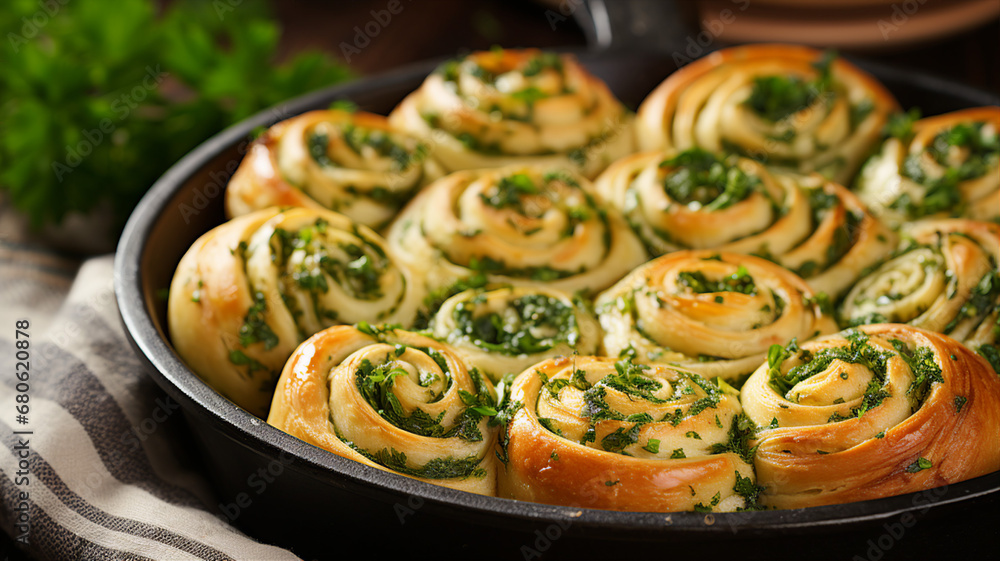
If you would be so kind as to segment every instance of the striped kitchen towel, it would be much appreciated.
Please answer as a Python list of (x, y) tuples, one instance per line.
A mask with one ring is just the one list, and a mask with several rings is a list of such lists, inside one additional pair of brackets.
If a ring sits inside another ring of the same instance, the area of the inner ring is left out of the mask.
[(0, 355), (4, 356), (0, 387), (0, 523), (12, 541), (39, 560), (113, 559), (188, 560), (297, 560), (290, 551), (254, 542), (208, 510), (216, 503), (205, 480), (192, 467), (192, 448), (185, 443), (183, 421), (174, 402), (156, 389), (125, 339), (114, 298), (111, 256), (90, 259), (78, 267), (75, 262), (7, 241), (0, 241)]

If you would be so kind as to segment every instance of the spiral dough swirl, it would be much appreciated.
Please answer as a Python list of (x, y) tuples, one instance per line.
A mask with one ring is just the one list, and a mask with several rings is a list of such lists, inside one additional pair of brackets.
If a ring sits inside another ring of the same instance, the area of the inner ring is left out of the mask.
[(785, 269), (763, 259), (739, 254), (704, 251), (678, 251), (656, 259), (630, 273), (626, 278), (598, 297), (595, 304), (604, 333), (604, 351), (610, 355), (632, 354), (638, 361), (676, 364), (709, 377), (720, 376), (732, 381), (750, 373), (758, 366), (772, 344), (786, 342), (794, 338), (801, 340), (836, 331), (832, 317), (825, 315), (814, 293), (804, 281)]
[(801, 173), (819, 172), (839, 183), (848, 181), (878, 141), (888, 116), (899, 107), (891, 94), (872, 77), (842, 59), (830, 59), (814, 49), (785, 45), (749, 45), (716, 51), (676, 71), (648, 96), (639, 108), (636, 125), (639, 147), (643, 150), (663, 149), (678, 150), (699, 147), (715, 152), (723, 151), (737, 153)]
[(653, 256), (683, 249), (711, 249), (760, 255), (791, 269), (807, 280), (814, 289), (835, 298), (849, 287), (861, 271), (881, 261), (893, 247), (896, 237), (887, 227), (873, 217), (853, 194), (840, 185), (827, 181), (817, 174), (806, 176), (771, 172), (759, 163), (738, 156), (714, 154), (698, 148), (678, 153), (647, 152), (624, 158), (615, 163), (598, 178), (595, 185), (599, 195), (621, 211)]
[(534, 364), (548, 358), (578, 354), (596, 354), (601, 338), (599, 325), (584, 303), (561, 291), (542, 287), (508, 287), (489, 290), (470, 290), (457, 294), (444, 302), (431, 322), (430, 331), (435, 338), (446, 341), (470, 362), (483, 369), (495, 383), (507, 373), (517, 374)]
[(989, 357), (996, 356), (994, 349), (1000, 338), (998, 319), (1000, 303), (1000, 280), (996, 267), (1000, 259), (1000, 228), (995, 224), (962, 219), (943, 219), (918, 222), (906, 229), (906, 242), (894, 258), (887, 261), (859, 281), (840, 303), (839, 316), (843, 326), (854, 326), (873, 323), (906, 323), (921, 328), (946, 334)]
[(174, 276), (170, 292), (168, 322), (173, 344), (192, 369), (228, 398), (257, 415), (265, 415), (274, 384), (287, 359), (302, 340), (330, 325), (363, 321), (412, 323), (421, 298), (409, 270), (390, 254), (382, 237), (339, 214), (324, 210), (297, 208), (284, 211), (268, 209), (233, 219), (202, 236), (183, 257)]
[(486, 495), (495, 495), (495, 467), (492, 452), (495, 430), (489, 427), (489, 417), (494, 414), (495, 398), (491, 384), (446, 346), (428, 338), (398, 329), (374, 328), (363, 323), (357, 327), (339, 326), (320, 332), (302, 344), (287, 363), (276, 389), (268, 423), (309, 443), (339, 455), (376, 467), (439, 485)]
[(605, 288), (646, 259), (641, 244), (616, 211), (604, 209), (590, 194), (592, 187), (586, 179), (563, 171), (547, 171), (532, 167), (511, 167), (492, 170), (456, 172), (437, 181), (422, 191), (393, 223), (387, 235), (391, 247), (426, 280), (429, 290), (438, 290), (475, 275), (484, 275), (491, 283), (542, 286), (573, 292), (580, 290), (592, 292)]
[(444, 64), (398, 106), (389, 117), (393, 124), (428, 140), (433, 148), (433, 156), (449, 171), (505, 166), (517, 163), (574, 169), (588, 177), (594, 177), (612, 161), (633, 151), (632, 118), (603, 82), (588, 73), (572, 56), (527, 49), (478, 52)]
[(517, 376), (511, 390), (511, 403), (499, 416), (504, 423), (498, 442), (498, 491), (500, 496), (543, 503), (613, 510), (665, 512), (695, 510), (700, 512), (731, 511), (747, 506), (757, 492), (745, 449), (730, 446), (742, 413), (734, 389), (722, 389), (692, 372), (661, 366), (646, 366), (605, 357), (550, 358)]
[(759, 483), (765, 488), (759, 499), (766, 507), (793, 508), (858, 501), (912, 492), (957, 482), (1000, 469), (1000, 380), (982, 358), (946, 336), (904, 325), (880, 324), (847, 331), (839, 335), (787, 349), (777, 348), (742, 388), (740, 398), (747, 415), (763, 429), (757, 435), (755, 465)]
[(884, 142), (880, 151), (866, 163), (857, 180), (858, 194), (874, 213), (891, 224), (897, 225), (926, 216), (943, 217), (954, 216), (986, 221), (997, 221), (1000, 217), (1000, 107), (982, 107), (958, 111), (916, 121), (911, 128), (898, 131)]
[(361, 112), (353, 113), (340, 110), (310, 112), (279, 123), (264, 133), (253, 145), (227, 187), (226, 198), (227, 213), (232, 217), (274, 206), (295, 206), (330, 209), (344, 214), (356, 222), (375, 228), (385, 224), (419, 187), (442, 174), (438, 165), (428, 158), (428, 147), (414, 137), (393, 128), (384, 116)]

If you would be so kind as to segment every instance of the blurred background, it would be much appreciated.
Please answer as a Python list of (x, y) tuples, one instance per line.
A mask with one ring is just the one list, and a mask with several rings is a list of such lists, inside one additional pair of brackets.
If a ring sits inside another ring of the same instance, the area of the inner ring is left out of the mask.
[(659, 50), (682, 64), (729, 43), (760, 41), (804, 42), (946, 77), (994, 92), (1000, 91), (999, 0), (710, 0), (663, 2), (648, 0), (347, 0), (4, 0), (0, 13), (4, 42), (0, 55), (0, 238), (48, 245), (61, 252), (77, 255), (113, 251), (117, 235), (138, 199), (171, 164), (214, 133), (258, 111), (305, 92), (422, 61), (500, 45), (577, 48), (608, 46)]

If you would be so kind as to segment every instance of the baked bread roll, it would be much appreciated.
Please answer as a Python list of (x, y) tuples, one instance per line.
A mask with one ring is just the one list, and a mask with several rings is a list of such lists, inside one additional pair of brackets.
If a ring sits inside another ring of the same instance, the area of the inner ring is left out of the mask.
[(578, 356), (549, 359), (521, 373), (512, 384), (509, 406), (500, 414), (502, 424), (498, 441), (498, 494), (502, 497), (550, 504), (599, 509), (650, 512), (694, 511), (703, 512), (727, 512), (753, 505), (757, 490), (746, 444), (747, 435), (735, 389), (720, 387), (694, 373), (660, 365), (648, 366), (611, 358)]
[(279, 380), (267, 422), (299, 439), (336, 454), (372, 466), (433, 484), (485, 495), (495, 495), (495, 465), (493, 451), (495, 429), (489, 428), (489, 418), (496, 413), (493, 385), (444, 344), (410, 332), (361, 324), (357, 327), (337, 326), (320, 332), (303, 343), (290, 358)]
[(881, 261), (895, 245), (895, 235), (868, 213), (858, 199), (844, 187), (826, 180), (817, 174), (805, 176), (771, 172), (761, 164), (740, 156), (714, 154), (698, 148), (678, 153), (649, 152), (632, 155), (616, 162), (598, 178), (595, 184), (598, 194), (621, 211), (653, 256), (683, 249), (708, 249), (761, 255), (791, 269), (807, 280), (813, 288), (834, 298), (848, 288), (862, 270)]
[(716, 51), (676, 71), (651, 93), (639, 108), (636, 121), (637, 138), (640, 150), (666, 149), (677, 150), (699, 147), (715, 152), (733, 152), (800, 173), (818, 172), (842, 184), (850, 180), (861, 164), (877, 144), (889, 115), (899, 108), (891, 93), (872, 77), (849, 62), (807, 47), (771, 44), (737, 46)]
[(743, 387), (740, 398), (747, 415), (762, 428), (756, 439), (755, 466), (759, 484), (765, 488), (759, 498), (762, 505), (784, 509), (852, 502), (897, 495), (959, 482), (1000, 469), (1000, 380), (983, 359), (947, 336), (899, 324), (878, 324), (847, 331), (833, 337), (786, 349), (777, 347)]
[(888, 222), (897, 225), (927, 216), (943, 217), (958, 216), (979, 220), (998, 221), (1000, 215), (1000, 107), (980, 107), (922, 119), (911, 124), (901, 121), (889, 129), (892, 134), (883, 144), (880, 151), (866, 163), (856, 181), (858, 194), (874, 213)]
[(516, 374), (547, 358), (577, 354), (596, 354), (601, 340), (600, 327), (585, 303), (564, 292), (544, 287), (505, 287), (488, 290), (484, 289), (464, 291), (446, 300), (432, 319), (429, 330), (432, 336), (449, 344), (470, 363), (481, 369), (495, 382), (508, 373)]
[(413, 321), (420, 297), (410, 271), (393, 257), (379, 235), (339, 214), (324, 210), (297, 208), (284, 211), (269, 209), (236, 218), (211, 230), (196, 241), (180, 261), (171, 284), (168, 307), (168, 323), (172, 343), (186, 363), (211, 386), (243, 408), (259, 416), (265, 416), (275, 383), (288, 357), (305, 338), (331, 325), (364, 321), (395, 322), (406, 324)]
[(427, 157), (429, 147), (411, 135), (393, 128), (385, 117), (369, 113), (338, 110), (311, 111), (274, 125), (252, 144), (249, 152), (229, 183), (226, 193), (226, 214), (233, 217), (274, 206), (295, 206), (330, 209), (344, 214), (356, 222), (375, 228), (387, 223), (419, 187), (442, 174), (439, 166)]
[(918, 222), (905, 229), (905, 241), (896, 255), (858, 281), (839, 306), (839, 320), (844, 327), (876, 323), (906, 323), (921, 328), (946, 334), (983, 354), (997, 367), (996, 345), (1000, 339), (998, 312), (1000, 305), (1000, 277), (997, 270), (1000, 257), (1000, 228), (995, 224), (962, 219), (943, 219)]
[(475, 276), (492, 283), (516, 285), (540, 285), (573, 293), (579, 291), (595, 292), (609, 286), (645, 260), (645, 250), (620, 215), (612, 209), (606, 209), (591, 196), (592, 185), (582, 177), (562, 171), (548, 171), (533, 167), (516, 166), (498, 169), (455, 172), (429, 185), (408, 205), (390, 227), (387, 238), (395, 254), (399, 256), (424, 279), (429, 290), (447, 295), (456, 282), (465, 288), (469, 278)]
[(602, 81), (588, 73), (571, 55), (526, 49), (476, 52), (444, 64), (390, 114), (389, 120), (396, 126), (428, 140), (435, 158), (449, 171), (527, 164), (574, 169), (588, 177), (594, 177), (610, 163), (633, 150), (632, 117)]
[(595, 306), (604, 334), (603, 349), (610, 356), (631, 355), (641, 362), (675, 364), (708, 377), (722, 377), (733, 383), (754, 371), (766, 355), (771, 345), (796, 338), (800, 341), (837, 331), (835, 320), (822, 309), (829, 304), (818, 297), (802, 279), (778, 265), (754, 256), (703, 250), (677, 252), (660, 257), (640, 267), (596, 299)]

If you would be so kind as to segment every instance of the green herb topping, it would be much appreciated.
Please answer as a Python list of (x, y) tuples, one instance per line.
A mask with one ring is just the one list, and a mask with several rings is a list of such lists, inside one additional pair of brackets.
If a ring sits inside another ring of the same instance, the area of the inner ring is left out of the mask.
[(477, 299), (459, 303), (453, 313), (457, 332), (466, 337), (475, 345), (488, 351), (511, 355), (534, 354), (548, 351), (560, 344), (575, 345), (580, 337), (573, 307), (556, 298), (541, 294), (528, 294), (509, 301), (505, 311), (476, 314)]
[(682, 271), (677, 276), (678, 284), (689, 289), (695, 293), (708, 293), (735, 292), (750, 295), (757, 295), (757, 288), (752, 277), (744, 266), (740, 265), (736, 272), (719, 280), (710, 280), (700, 271)]
[(673, 158), (662, 161), (661, 166), (677, 168), (667, 173), (664, 179), (664, 188), (671, 199), (681, 204), (688, 205), (694, 203), (708, 211), (725, 209), (745, 199), (762, 185), (759, 178), (747, 174), (735, 164), (735, 159), (716, 155), (702, 149), (695, 148), (684, 151)]
[(818, 76), (808, 81), (793, 75), (785, 76), (781, 75), (762, 76), (755, 78), (751, 94), (744, 103), (763, 119), (772, 122), (779, 122), (812, 105), (833, 90), (833, 79), (830, 67), (837, 54), (831, 51), (824, 54), (823, 58), (812, 66), (818, 71)]

